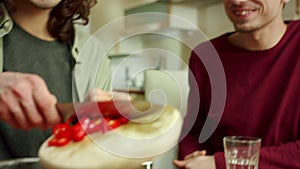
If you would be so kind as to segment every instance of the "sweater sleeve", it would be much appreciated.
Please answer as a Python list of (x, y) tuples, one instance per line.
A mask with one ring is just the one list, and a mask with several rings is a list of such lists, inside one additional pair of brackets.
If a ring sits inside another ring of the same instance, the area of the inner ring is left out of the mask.
[(264, 147), (261, 148), (259, 166), (259, 168), (265, 169), (269, 169), (269, 168), (273, 169), (292, 168), (300, 168), (300, 140), (299, 140), (295, 142), (291, 142), (284, 144), (276, 146), (272, 146)]
[(200, 134), (201, 129), (206, 119), (206, 106), (209, 107), (203, 102), (207, 99), (203, 99), (204, 95), (200, 95), (201, 92), (206, 93), (211, 91), (205, 90), (204, 83), (208, 80), (208, 76), (203, 65), (197, 55), (193, 51), (191, 54), (189, 65), (190, 70), (189, 75), (189, 83), (190, 89), (188, 98), (188, 102), (187, 113), (184, 119), (184, 122), (181, 134), (181, 138), (179, 144), (179, 159), (184, 159), (185, 156), (197, 150), (202, 150), (206, 147), (199, 143), (198, 139)]
[(178, 155), (180, 160), (183, 160), (185, 156), (186, 156), (191, 153), (197, 150), (201, 150), (200, 144), (199, 144), (197, 139), (194, 137), (188, 134), (179, 144), (179, 150)]
[(215, 158), (216, 169), (225, 169), (226, 167), (225, 159), (224, 152), (218, 152), (217, 154), (216, 152), (214, 156)]

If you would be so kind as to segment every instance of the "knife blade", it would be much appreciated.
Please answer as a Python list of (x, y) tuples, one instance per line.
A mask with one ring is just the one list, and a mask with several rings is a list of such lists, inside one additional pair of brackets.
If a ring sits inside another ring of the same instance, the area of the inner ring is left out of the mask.
[(65, 120), (73, 114), (76, 113), (78, 117), (85, 116), (102, 118), (105, 117), (118, 117), (123, 116), (129, 119), (136, 119), (151, 114), (155, 113), (159, 114), (164, 111), (164, 105), (151, 104), (150, 102), (143, 100), (136, 100), (132, 101), (124, 100), (110, 100), (108, 101), (89, 102), (61, 103), (57, 103), (56, 106), (62, 118)]

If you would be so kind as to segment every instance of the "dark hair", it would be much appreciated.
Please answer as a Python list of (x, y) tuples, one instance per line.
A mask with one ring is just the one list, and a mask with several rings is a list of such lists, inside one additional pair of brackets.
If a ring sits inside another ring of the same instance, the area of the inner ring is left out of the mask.
[[(63, 43), (72, 43), (74, 35), (74, 23), (86, 25), (89, 21), (88, 17), (90, 13), (90, 8), (94, 6), (97, 2), (97, 0), (63, 0), (55, 7), (54, 7), (50, 14), (50, 17), (48, 21), (48, 30), (51, 35), (59, 41)], [(13, 2), (10, 0), (0, 0), (4, 2), (6, 7), (9, 11), (14, 9), (13, 8)]]
[(72, 41), (74, 36), (74, 29), (73, 24), (75, 23), (79, 23), (85, 25), (87, 24), (89, 20), (88, 17), (90, 13), (90, 8), (94, 6), (96, 4), (96, 0), (62, 0), (52, 11), (50, 15), (50, 18), (48, 22), (48, 29), (51, 35), (58, 39), (58, 41), (64, 42), (68, 42), (67, 43)]

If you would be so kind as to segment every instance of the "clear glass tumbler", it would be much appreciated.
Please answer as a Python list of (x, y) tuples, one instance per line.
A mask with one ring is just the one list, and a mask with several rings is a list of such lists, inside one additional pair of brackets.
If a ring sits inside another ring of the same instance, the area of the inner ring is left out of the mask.
[(240, 136), (225, 136), (223, 140), (225, 157), (226, 163), (226, 169), (258, 169), (259, 158), (261, 143), (261, 138), (256, 137)]

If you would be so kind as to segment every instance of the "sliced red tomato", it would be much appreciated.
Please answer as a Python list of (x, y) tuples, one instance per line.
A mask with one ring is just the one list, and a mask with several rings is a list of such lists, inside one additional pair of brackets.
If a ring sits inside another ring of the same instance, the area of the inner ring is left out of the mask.
[(108, 117), (104, 117), (104, 119), (107, 123), (108, 122), (112, 119)]
[(108, 125), (113, 129), (114, 129), (120, 126), (120, 123), (118, 119), (112, 119), (108, 121)]
[(49, 146), (63, 146), (69, 143), (70, 141), (70, 139), (68, 138), (59, 138), (53, 137), (53, 138), (49, 140), (48, 145)]
[(129, 120), (126, 118), (122, 116), (123, 117), (119, 117), (118, 120), (120, 124), (127, 124)]
[(60, 139), (60, 138), (64, 138), (71, 139), (72, 135), (71, 131), (71, 127), (68, 125), (64, 123), (60, 124), (58, 124), (53, 127), (52, 129), (52, 133), (56, 139), (57, 138)]
[(86, 116), (82, 117), (79, 121), (79, 123), (80, 123), (82, 128), (85, 130), (88, 128), (91, 122), (91, 120), (87, 117)]
[(101, 131), (100, 132), (104, 133), (108, 131), (116, 128), (123, 124), (124, 124), (128, 123), (128, 119), (124, 117), (112, 118), (105, 117), (104, 119), (100, 119), (98, 118), (94, 119), (90, 117), (85, 116), (81, 117), (78, 121), (78, 119), (76, 115), (72, 115), (65, 123), (58, 124), (53, 127), (52, 131), (53, 137), (48, 143), (49, 146), (62, 146), (67, 144), (72, 140), (75, 142), (81, 141), (85, 136), (88, 132), (89, 134)]
[(86, 130), (87, 133), (90, 134), (101, 131), (102, 129), (103, 131), (103, 128), (101, 124), (102, 123), (102, 119), (99, 119), (95, 120), (91, 120)]
[(71, 130), (72, 128), (72, 140), (76, 142), (79, 141), (80, 141), (85, 137), (86, 133), (82, 127), (80, 123), (75, 124), (74, 126), (72, 126)]
[(78, 122), (78, 119), (76, 114), (74, 114), (68, 118), (65, 123), (69, 125), (70, 126), (72, 126)]

